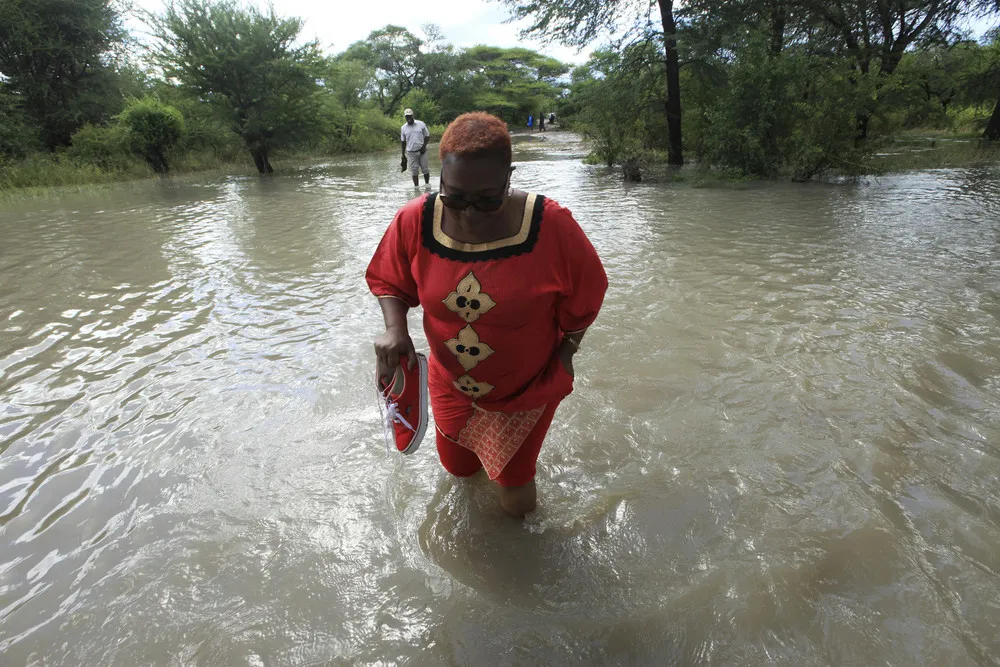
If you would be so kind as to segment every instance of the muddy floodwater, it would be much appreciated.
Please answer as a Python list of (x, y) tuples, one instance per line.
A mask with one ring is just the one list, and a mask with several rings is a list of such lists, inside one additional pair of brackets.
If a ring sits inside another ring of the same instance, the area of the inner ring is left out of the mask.
[(1000, 658), (1000, 167), (916, 172), (841, 185), (773, 183), (700, 188), (687, 183), (623, 185), (615, 173), (580, 162), (586, 148), (569, 133), (549, 133), (544, 141), (518, 142), (514, 186), (550, 195), (575, 213), (604, 260), (611, 283), (604, 309), (577, 357), (577, 391), (561, 405), (539, 461), (539, 510), (522, 525), (504, 517), (488, 479), (456, 482), (441, 469), (430, 436), (413, 458), (386, 454), (373, 387), (372, 340), (382, 321), (363, 279), (364, 268), (395, 209), (416, 194), (395, 153), (343, 158), (299, 168), (279, 164), (275, 178), (195, 176), (0, 203), (0, 662), (4, 665), (795, 665), (994, 665)]

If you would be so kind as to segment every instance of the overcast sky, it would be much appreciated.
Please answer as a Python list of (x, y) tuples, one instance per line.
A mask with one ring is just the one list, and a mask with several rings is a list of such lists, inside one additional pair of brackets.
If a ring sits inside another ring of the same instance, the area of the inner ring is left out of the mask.
[[(503, 47), (528, 46), (565, 62), (582, 63), (587, 59), (588, 50), (578, 53), (573, 49), (523, 40), (518, 37), (519, 25), (505, 23), (507, 13), (498, 3), (480, 0), (275, 0), (273, 4), (278, 14), (285, 16), (296, 16), (306, 20), (302, 36), (308, 39), (316, 38), (328, 53), (340, 52), (352, 43), (364, 39), (372, 31), (390, 23), (405, 27), (422, 38), (421, 26), (430, 22), (439, 25), (448, 40), (457, 46), (484, 44)], [(139, 8), (159, 12), (163, 6), (163, 0), (134, 0)], [(266, 1), (258, 4), (266, 7)]]

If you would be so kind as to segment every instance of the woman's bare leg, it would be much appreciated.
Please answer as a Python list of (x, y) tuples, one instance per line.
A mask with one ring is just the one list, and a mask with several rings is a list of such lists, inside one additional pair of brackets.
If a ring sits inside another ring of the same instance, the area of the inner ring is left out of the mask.
[(512, 517), (521, 518), (536, 508), (536, 489), (535, 480), (529, 482), (521, 486), (511, 487), (501, 487), (501, 492), (500, 499), (503, 510)]

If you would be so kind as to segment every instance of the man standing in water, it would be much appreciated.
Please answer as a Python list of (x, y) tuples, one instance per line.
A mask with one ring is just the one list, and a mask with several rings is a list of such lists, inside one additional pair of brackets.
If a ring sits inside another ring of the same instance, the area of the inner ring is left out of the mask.
[(401, 126), (401, 134), (402, 162), (404, 171), (408, 162), (414, 186), (419, 188), (419, 170), (423, 172), (425, 183), (429, 185), (430, 177), (429, 165), (426, 150), (429, 139), (429, 131), (425, 123), (414, 118), (412, 109), (408, 108), (404, 112), (406, 123)]

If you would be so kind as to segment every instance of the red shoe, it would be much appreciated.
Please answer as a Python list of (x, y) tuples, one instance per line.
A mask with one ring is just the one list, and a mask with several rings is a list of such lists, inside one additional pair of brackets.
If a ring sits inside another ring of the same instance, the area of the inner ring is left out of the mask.
[(412, 454), (417, 450), (426, 430), (428, 419), (428, 364), (425, 355), (416, 352), (417, 362), (412, 369), (408, 369), (407, 357), (401, 357), (392, 385), (384, 386), (380, 379), (376, 379), (381, 399), (386, 408), (385, 421), (385, 433), (387, 448), (390, 441), (394, 442), (397, 450), (404, 454)]

